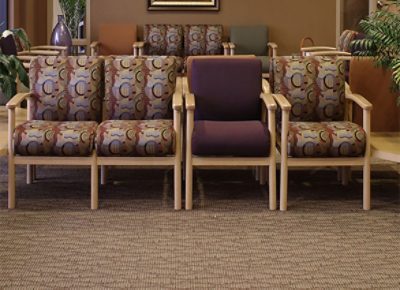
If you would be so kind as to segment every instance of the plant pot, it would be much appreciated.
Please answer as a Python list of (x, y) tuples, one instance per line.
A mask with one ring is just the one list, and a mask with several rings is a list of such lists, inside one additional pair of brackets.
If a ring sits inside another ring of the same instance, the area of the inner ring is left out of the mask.
[(68, 54), (71, 54), (72, 44), (72, 39), (70, 31), (66, 24), (64, 20), (64, 16), (62, 15), (58, 15), (58, 22), (54, 28), (52, 32), (50, 43), (53, 45), (61, 46), (65, 46), (69, 48), (67, 50)]
[[(352, 59), (350, 63), (350, 72), (349, 79), (350, 87), (353, 93), (360, 94), (373, 104), (373, 108), (371, 115), (371, 130), (374, 132), (387, 132), (400, 131), (400, 108), (395, 104), (399, 93), (393, 91), (392, 71), (387, 69), (380, 68), (375, 65), (373, 58), (366, 57), (360, 58), (357, 57)], [(354, 122), (361, 125), (363, 121), (362, 111), (356, 104), (354, 107)]]

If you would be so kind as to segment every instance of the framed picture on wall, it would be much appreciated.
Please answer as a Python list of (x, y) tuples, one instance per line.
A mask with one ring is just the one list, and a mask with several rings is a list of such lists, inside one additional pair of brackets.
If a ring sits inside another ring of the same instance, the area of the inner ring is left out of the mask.
[(219, 11), (219, 0), (198, 0), (194, 1), (178, 0), (148, 0), (148, 10), (204, 10)]

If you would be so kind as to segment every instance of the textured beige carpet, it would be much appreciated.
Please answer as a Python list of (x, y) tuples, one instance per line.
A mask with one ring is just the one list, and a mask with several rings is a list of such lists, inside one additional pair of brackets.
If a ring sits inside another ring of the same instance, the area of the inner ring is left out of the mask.
[(6, 210), (5, 162), (2, 158), (0, 184), (0, 289), (9, 288), (144, 288), (148, 289), (195, 288), (221, 289), (250, 288), (342, 288), (383, 288), (400, 289), (400, 195), (399, 174), (388, 166), (373, 174), (373, 211), (362, 212), (360, 174), (356, 173), (352, 183), (347, 188), (337, 184), (335, 171), (318, 171), (292, 172), (290, 176), (289, 211), (284, 213), (267, 211), (266, 190), (255, 184), (249, 171), (197, 171), (195, 195), (195, 210), (188, 212), (173, 212), (171, 171), (127, 170), (114, 169), (109, 175), (115, 182), (101, 189), (100, 210), (93, 212), (89, 210), (89, 171), (84, 169), (39, 168), (39, 181), (29, 186), (24, 183), (24, 168), (18, 170), (18, 209), (13, 211)]

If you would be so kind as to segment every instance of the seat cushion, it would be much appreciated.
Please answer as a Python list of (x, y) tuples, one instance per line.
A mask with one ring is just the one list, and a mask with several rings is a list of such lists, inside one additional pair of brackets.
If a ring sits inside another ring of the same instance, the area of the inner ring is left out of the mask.
[(270, 150), (270, 133), (267, 128), (266, 125), (259, 121), (232, 121), (228, 122), (224, 121), (195, 121), (192, 139), (192, 151), (194, 155), (207, 156), (223, 156), (264, 157), (269, 156)]
[(164, 156), (174, 154), (175, 150), (175, 134), (172, 120), (111, 120), (103, 122), (99, 125), (96, 136), (96, 148), (98, 156), (136, 156), (141, 157)]
[(36, 121), (28, 121), (16, 127), (14, 134), (15, 152), (17, 155), (30, 156), (90, 156), (94, 148), (94, 142), (97, 125), (97, 123), (92, 121), (78, 121), (80, 122), (71, 121), (63, 122), (34, 120)]
[(362, 127), (356, 124), (349, 122), (289, 122), (288, 149), (288, 155), (294, 157), (356, 157), (363, 156), (365, 152), (366, 134)]

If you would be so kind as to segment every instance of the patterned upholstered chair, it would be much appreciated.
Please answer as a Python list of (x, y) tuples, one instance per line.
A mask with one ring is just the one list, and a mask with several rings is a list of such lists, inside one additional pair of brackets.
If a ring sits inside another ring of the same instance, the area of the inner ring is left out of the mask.
[[(181, 123), (182, 97), (182, 80), (176, 74), (176, 57), (164, 57), (139, 57), (105, 58), (105, 95), (103, 107), (103, 122), (98, 126), (96, 138), (97, 162), (105, 172), (106, 166), (118, 165), (141, 166), (174, 166), (175, 202), (175, 210), (181, 209)], [(101, 177), (103, 184), (106, 177)]]
[[(344, 30), (340, 36), (338, 42), (338, 47), (322, 46), (316, 46), (314, 40), (310, 37), (306, 37), (301, 40), (300, 46), (300, 50), (303, 56), (307, 55), (332, 56), (350, 57), (352, 53), (352, 48), (350, 44), (354, 40), (358, 39), (363, 38), (362, 34), (356, 31), (350, 30)], [(305, 46), (308, 41), (312, 45)]]
[(187, 120), (186, 127), (186, 209), (192, 209), (192, 198), (193, 168), (200, 166), (248, 166), (261, 167), (263, 172), (269, 165), (269, 206), (272, 211), (276, 208), (275, 169), (275, 115), (276, 105), (271, 95), (268, 89), (268, 83), (262, 79), (261, 71), (262, 67), (261, 61), (254, 58), (244, 58), (228, 57), (214, 58), (194, 57), (189, 59), (187, 63), (191, 64), (190, 73), (184, 84), (184, 89)]
[[(85, 56), (81, 57), (37, 57), (32, 60), (30, 66), (30, 93), (18, 94), (8, 102), (7, 107), (9, 111), (9, 133), (8, 140), (9, 146), (8, 193), (9, 197), (8, 204), (9, 208), (15, 208), (15, 165), (28, 165), (28, 183), (33, 181), (35, 173), (34, 165), (61, 165), (80, 166), (85, 165), (91, 167), (92, 196), (91, 205), (92, 209), (97, 208), (97, 172), (96, 155), (94, 151), (94, 145), (96, 129), (101, 117), (101, 105), (102, 95), (101, 84), (103, 72), (103, 61), (97, 58)], [(28, 121), (15, 128), (15, 109), (24, 99), (28, 99)]]
[[(362, 207), (366, 210), (370, 209), (370, 112), (373, 106), (360, 95), (352, 94), (345, 81), (344, 61), (336, 58), (315, 56), (316, 57), (278, 57), (273, 60), (270, 80), (273, 96), (278, 104), (281, 111), (281, 118), (278, 122), (278, 129), (280, 136), (281, 168), (280, 209), (287, 210), (287, 194), (288, 166), (336, 166), (340, 167), (357, 166), (363, 166), (363, 188), (364, 194)], [(363, 109), (364, 119), (363, 127), (351, 122), (351, 105), (352, 101)]]
[(224, 48), (226, 52), (227, 47), (228, 43), (223, 43), (223, 25), (212, 25), (201, 24), (197, 25), (184, 25), (184, 51), (185, 59), (184, 63), (186, 68), (186, 59), (191, 56), (204, 55), (219, 55), (224, 54)]
[(230, 55), (246, 55), (253, 54), (262, 61), (262, 69), (263, 77), (268, 77), (269, 75), (270, 61), (271, 57), (277, 57), (277, 50), (278, 46), (274, 42), (269, 42), (268, 27), (260, 24), (259, 26), (232, 26), (230, 29), (230, 36), (229, 49)]
[(138, 55), (141, 56), (145, 55), (150, 56), (175, 56), (177, 61), (178, 72), (183, 70), (183, 58), (184, 54), (183, 45), (183, 25), (165, 24), (144, 24), (143, 41), (141, 42), (136, 42), (135, 46), (138, 51)]
[(133, 55), (137, 53), (134, 47), (134, 45), (137, 39), (137, 26), (131, 23), (127, 24), (103, 24), (99, 26), (98, 37), (98, 41), (91, 42), (91, 55), (93, 56), (126, 55)]

